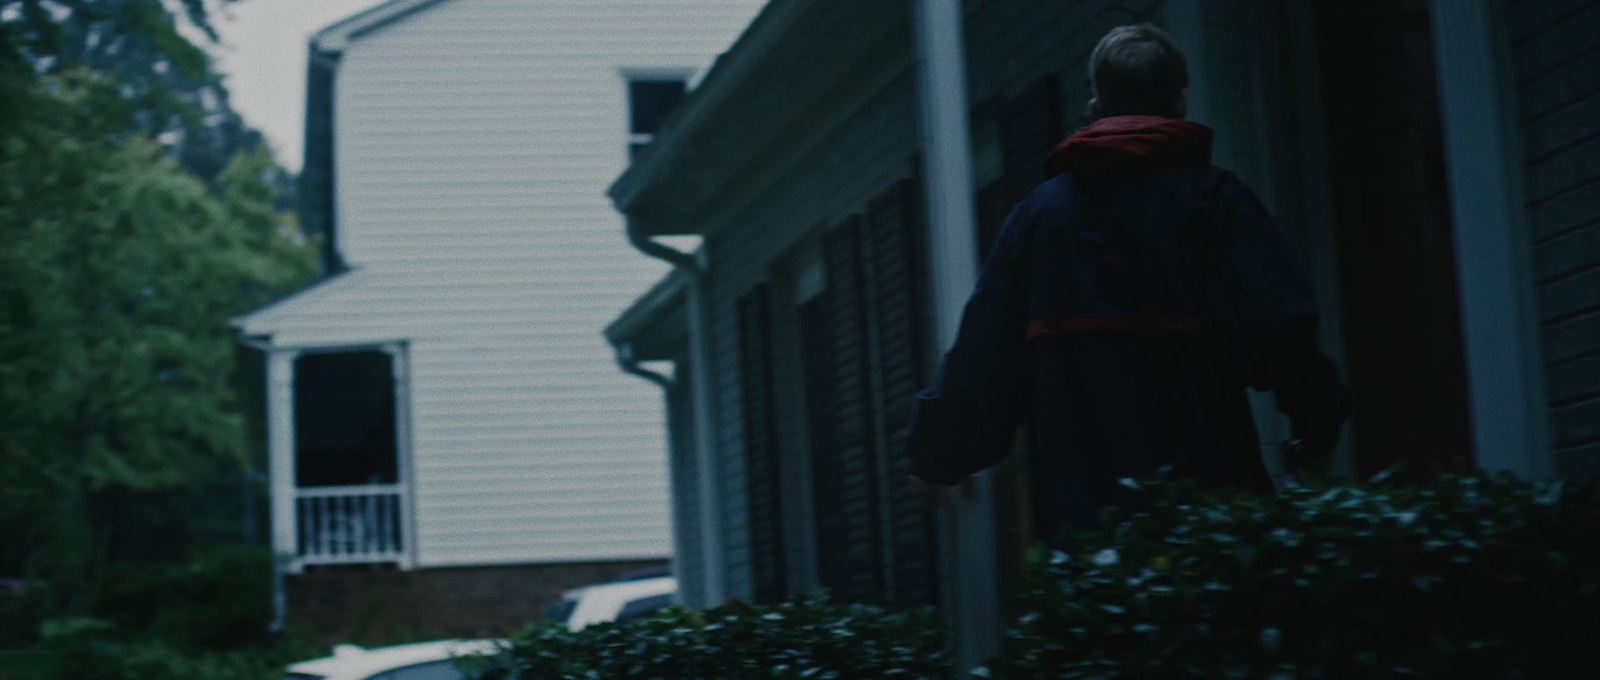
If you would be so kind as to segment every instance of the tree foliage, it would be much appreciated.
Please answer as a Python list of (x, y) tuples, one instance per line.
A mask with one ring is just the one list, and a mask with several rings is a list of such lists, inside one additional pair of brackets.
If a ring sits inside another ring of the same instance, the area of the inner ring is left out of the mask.
[[(97, 566), (136, 516), (143, 497), (237, 474), (245, 449), (244, 428), (231, 383), (237, 362), (230, 316), (303, 281), (315, 272), (315, 246), (303, 238), (291, 215), (276, 207), (279, 167), (262, 147), (238, 149), (214, 179), (195, 176), (144, 123), (157, 108), (134, 93), (158, 80), (70, 63), (95, 61), (83, 48), (99, 20), (108, 36), (120, 30), (127, 45), (147, 43), (187, 77), (208, 79), (204, 53), (178, 35), (159, 0), (83, 0), (75, 2), (0, 2), (5, 49), (0, 59), (0, 233), (0, 470), (0, 574), (23, 572), (55, 582), (62, 593), (87, 592)], [(38, 61), (53, 50), (74, 58), (46, 68)], [(194, 518), (173, 516), (150, 519), (155, 524), (180, 526)], [(184, 5), (203, 27), (203, 8), (197, 0)]]
[(221, 75), (212, 70), (206, 50), (187, 39), (186, 34), (215, 41), (216, 34), (207, 9), (233, 0), (0, 0), (0, 60), (46, 77), (85, 68), (116, 83), (116, 93), (129, 105), (123, 110), (128, 128), (164, 140), (183, 167), (208, 183), (214, 183), (235, 154), (261, 145), (262, 137), (233, 110)]

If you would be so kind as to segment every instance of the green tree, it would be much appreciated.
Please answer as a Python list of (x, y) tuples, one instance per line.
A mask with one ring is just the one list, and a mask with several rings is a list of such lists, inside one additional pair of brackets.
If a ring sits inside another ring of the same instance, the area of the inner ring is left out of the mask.
[(40, 75), (56, 75), (83, 67), (116, 81), (118, 94), (131, 105), (125, 111), (130, 127), (164, 140), (183, 167), (216, 188), (220, 173), (238, 152), (259, 146), (263, 138), (232, 109), (222, 75), (212, 70), (207, 52), (185, 36), (213, 42), (217, 39), (207, 8), (219, 7), (235, 0), (0, 0), (0, 60), (15, 62)]
[[(13, 119), (0, 133), (0, 325), (0, 468), (9, 472), (1, 482), (0, 535), (8, 536), (4, 567), (21, 568), (52, 581), (61, 593), (83, 593), (106, 555), (115, 553), (144, 494), (167, 492), (238, 469), (244, 453), (243, 425), (230, 384), (236, 353), (228, 316), (301, 282), (315, 272), (315, 246), (304, 241), (291, 217), (274, 209), (273, 162), (264, 150), (240, 154), (221, 175), (221, 197), (169, 158), (164, 147), (143, 134), (122, 134), (126, 99), (112, 78), (73, 71), (5, 86)], [(81, 598), (63, 597), (63, 613), (84, 607)], [(158, 518), (179, 525), (185, 517)]]

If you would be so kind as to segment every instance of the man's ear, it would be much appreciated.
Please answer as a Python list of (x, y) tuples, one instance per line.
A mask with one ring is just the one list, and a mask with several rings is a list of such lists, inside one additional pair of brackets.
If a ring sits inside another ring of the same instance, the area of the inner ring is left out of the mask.
[(1092, 98), (1088, 103), (1088, 112), (1091, 120), (1097, 120), (1103, 117), (1101, 107), (1097, 98)]
[(1176, 118), (1181, 119), (1185, 118), (1187, 111), (1187, 98), (1188, 88), (1184, 87), (1179, 93), (1176, 109)]

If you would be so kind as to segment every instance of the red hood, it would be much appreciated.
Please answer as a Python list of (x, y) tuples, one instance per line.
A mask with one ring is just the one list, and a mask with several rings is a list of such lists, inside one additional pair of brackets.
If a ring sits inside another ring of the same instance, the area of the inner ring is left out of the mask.
[(1119, 116), (1100, 119), (1081, 129), (1061, 143), (1049, 156), (1048, 167), (1050, 177), (1066, 172), (1084, 175), (1122, 175), (1157, 167), (1210, 164), (1213, 129), (1190, 121), (1151, 116)]

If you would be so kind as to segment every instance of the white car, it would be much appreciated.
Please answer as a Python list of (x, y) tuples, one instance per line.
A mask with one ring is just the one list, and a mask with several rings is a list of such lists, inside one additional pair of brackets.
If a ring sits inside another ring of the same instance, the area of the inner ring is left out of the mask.
[(465, 676), (456, 666), (454, 659), (458, 657), (497, 654), (503, 641), (491, 640), (444, 640), (440, 641), (367, 649), (352, 645), (336, 645), (333, 656), (290, 664), (282, 680), (463, 680)]
[(563, 623), (572, 631), (578, 631), (591, 624), (651, 616), (674, 602), (677, 588), (675, 578), (659, 576), (594, 585), (565, 592), (564, 599), (547, 608), (547, 618)]

